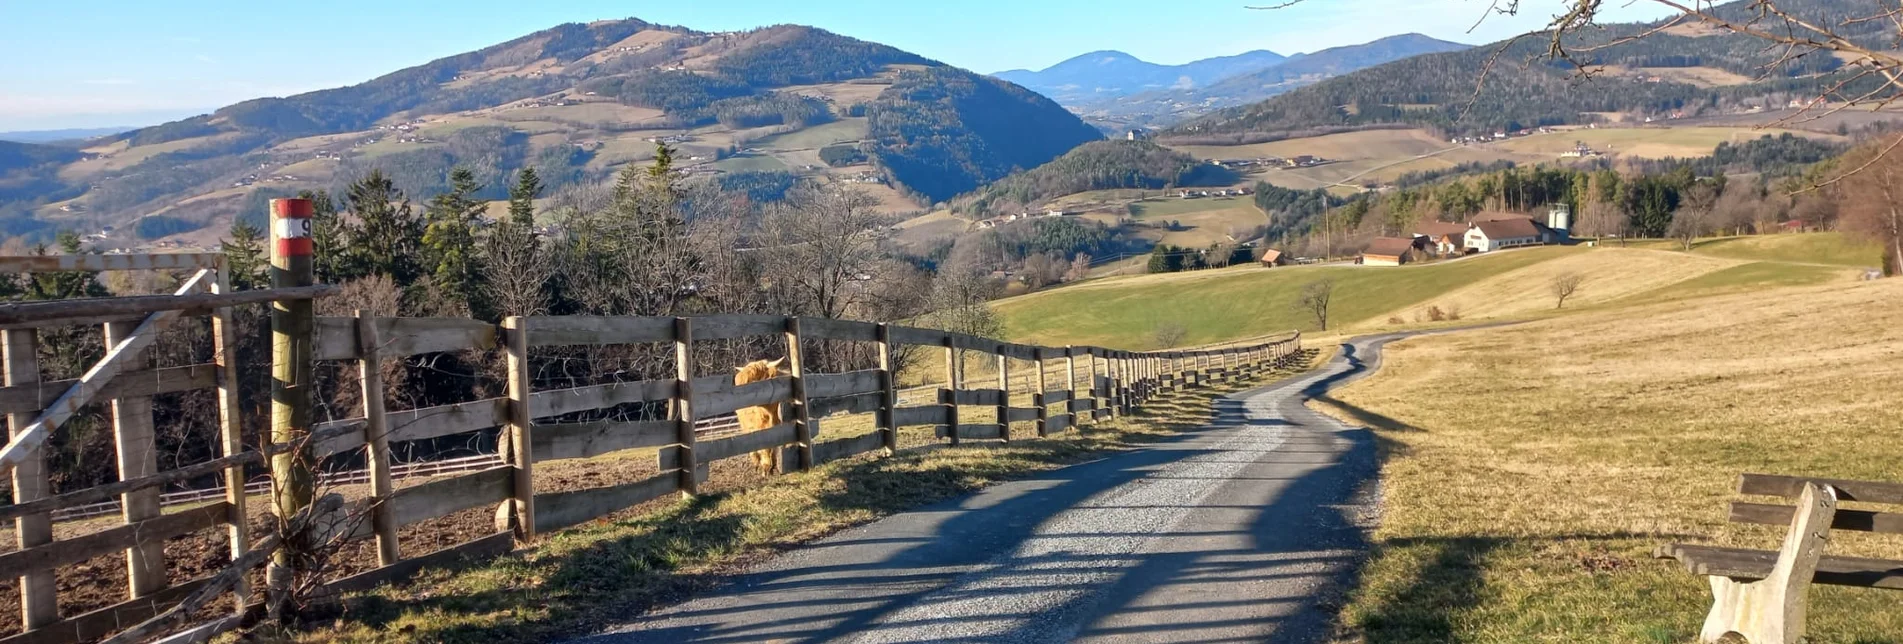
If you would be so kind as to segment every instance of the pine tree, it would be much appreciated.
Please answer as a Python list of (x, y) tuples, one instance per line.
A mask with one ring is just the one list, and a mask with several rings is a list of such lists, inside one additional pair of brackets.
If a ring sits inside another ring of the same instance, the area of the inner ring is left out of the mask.
[(368, 175), (350, 186), (348, 197), (352, 211), (362, 226), (347, 238), (348, 250), (356, 276), (385, 275), (401, 285), (413, 284), (423, 274), (419, 267), (418, 251), (424, 225), (413, 211), (410, 203), (390, 179), (379, 170), (372, 170)]
[(226, 257), (231, 287), (236, 290), (251, 290), (268, 286), (268, 275), (266, 269), (268, 259), (264, 253), (262, 231), (242, 218), (235, 218), (228, 234), (229, 239), (220, 243)]
[(475, 228), (477, 220), (486, 208), (486, 202), (474, 197), (481, 189), (471, 170), (458, 166), (450, 174), (450, 191), (433, 198), (426, 209), (427, 224), (421, 238), (426, 270), (432, 274), (440, 297), (449, 302), (461, 302), (470, 312), (477, 308), (474, 298), (480, 288), (480, 260), (475, 242)]
[(509, 222), (533, 229), (535, 212), (534, 199), (540, 196), (543, 186), (537, 174), (532, 167), (524, 167), (519, 171), (515, 185), (511, 188), (509, 196)]
[(327, 191), (303, 191), (299, 197), (311, 200), (313, 205), (312, 230), (314, 272), (319, 283), (339, 284), (361, 276), (352, 255), (345, 245), (358, 233), (355, 228), (339, 216), (335, 202)]

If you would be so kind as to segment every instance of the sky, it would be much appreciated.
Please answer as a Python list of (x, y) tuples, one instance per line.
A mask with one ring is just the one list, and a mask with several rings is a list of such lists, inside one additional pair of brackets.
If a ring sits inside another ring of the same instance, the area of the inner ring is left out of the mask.
[[(147, 125), (205, 112), (243, 100), (355, 84), (396, 70), (494, 44), (561, 23), (631, 17), (706, 31), (727, 31), (784, 23), (806, 24), (885, 44), (986, 74), (1013, 68), (1040, 69), (1088, 51), (1116, 49), (1165, 65), (1265, 48), (1288, 55), (1412, 32), (1464, 43), (1485, 43), (1540, 27), (1564, 0), (1527, 0), (1521, 16), (1487, 16), (1488, 0), (1306, 0), (1286, 9), (1254, 10), (1245, 5), (1276, 0), (947, 0), (925, 3), (908, 0), (529, 0), (460, 0), (454, 3), (403, 0), (247, 1), (171, 0), (0, 0), (0, 131)], [(1636, 2), (1610, 8), (1622, 19), (1661, 16), (1652, 3)]]

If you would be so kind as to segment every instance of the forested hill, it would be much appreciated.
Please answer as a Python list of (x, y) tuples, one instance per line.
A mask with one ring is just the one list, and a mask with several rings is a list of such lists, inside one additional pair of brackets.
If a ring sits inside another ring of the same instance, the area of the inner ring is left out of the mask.
[[(1167, 130), (1162, 135), (1177, 140), (1229, 141), (1272, 138), (1326, 130), (1398, 123), (1426, 126), (1452, 134), (1483, 134), (1505, 129), (1584, 122), (1592, 111), (1664, 117), (1735, 105), (1752, 98), (1764, 103), (1813, 93), (1838, 79), (1842, 61), (1826, 56), (1807, 56), (1765, 70), (1784, 53), (1754, 38), (1683, 26), (1583, 54), (1581, 62), (1602, 72), (1594, 78), (1581, 80), (1573, 63), (1541, 59), (1547, 45), (1540, 38), (1526, 39), (1505, 48), (1477, 95), (1475, 89), (1481, 70), (1505, 43), (1485, 45), (1462, 51), (1418, 56), (1347, 74), (1254, 104), (1225, 110)], [(1849, 16), (1874, 14), (1877, 0), (1794, 0), (1778, 4), (1798, 15), (1835, 26)], [(1598, 45), (1641, 34), (1654, 25), (1608, 25), (1576, 40), (1575, 46)], [(1845, 26), (1847, 36), (1879, 42), (1882, 37), (1881, 25), (1862, 23)], [(1702, 70), (1736, 79), (1729, 82), (1697, 82), (1675, 74), (1673, 70)], [(1743, 1), (1720, 7), (1722, 13), (1743, 19), (1748, 9)]]
[[(534, 167), (551, 192), (598, 183), (626, 163), (646, 161), (660, 141), (679, 149), (682, 169), (692, 175), (770, 172), (796, 176), (834, 175), (864, 183), (894, 209), (923, 208), (925, 203), (907, 205), (905, 195), (940, 200), (1055, 157), (1098, 134), (1064, 109), (1030, 91), (893, 48), (804, 26), (786, 25), (712, 34), (629, 19), (557, 26), (500, 44), (391, 73), (356, 85), (238, 103), (204, 115), (97, 139), (27, 181), (0, 176), (0, 237), (30, 232), (13, 222), (38, 219), (35, 235), (51, 227), (95, 229), (156, 213), (178, 223), (166, 230), (219, 229), (233, 216), (255, 216), (267, 199), (304, 190), (338, 189), (373, 170), (382, 170), (404, 194), (421, 198), (446, 190), (451, 167), (473, 169), (482, 198), (500, 198), (510, 172)], [(820, 147), (858, 151), (816, 155)]]
[(1213, 164), (1203, 163), (1188, 155), (1145, 141), (1108, 140), (1084, 144), (1048, 163), (993, 183), (955, 202), (955, 208), (965, 212), (989, 216), (1014, 213), (1042, 206), (1048, 200), (1085, 191), (1130, 188), (1152, 190), (1193, 185), (1227, 185), (1235, 180), (1232, 172)]
[(1102, 138), (1099, 132), (1047, 98), (1007, 82), (946, 66), (905, 72), (868, 107), (870, 143), (878, 160), (896, 179), (936, 203), (1021, 169), (1038, 166), (1086, 142)]

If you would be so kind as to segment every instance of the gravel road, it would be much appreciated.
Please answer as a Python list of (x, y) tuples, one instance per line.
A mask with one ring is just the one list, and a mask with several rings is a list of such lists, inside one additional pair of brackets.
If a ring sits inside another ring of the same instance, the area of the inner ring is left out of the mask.
[(1390, 335), (1355, 339), (1322, 369), (1218, 400), (1217, 418), (1208, 426), (1141, 449), (1024, 480), (996, 485), (967, 497), (888, 517), (787, 553), (698, 599), (647, 615), (577, 644), (705, 642), (865, 642), (1237, 641), (1312, 642), (1326, 640), (1345, 587), (1352, 582), (1375, 517), (1376, 464), (1373, 434), (1310, 411), (1302, 401), (1372, 371)]

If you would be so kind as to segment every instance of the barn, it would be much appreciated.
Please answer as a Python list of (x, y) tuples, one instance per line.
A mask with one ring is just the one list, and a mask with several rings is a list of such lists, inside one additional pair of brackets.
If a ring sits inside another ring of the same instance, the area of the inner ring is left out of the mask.
[(1357, 262), (1364, 265), (1385, 266), (1398, 266), (1412, 261), (1416, 248), (1416, 240), (1412, 238), (1379, 237), (1374, 239), (1358, 258)]

